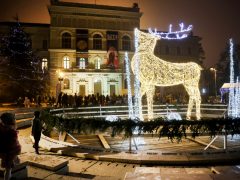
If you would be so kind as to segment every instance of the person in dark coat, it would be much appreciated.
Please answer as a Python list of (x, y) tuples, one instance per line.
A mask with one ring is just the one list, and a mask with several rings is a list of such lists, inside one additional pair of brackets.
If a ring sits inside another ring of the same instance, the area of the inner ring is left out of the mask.
[(16, 130), (16, 126), (15, 115), (11, 113), (3, 113), (0, 118), (1, 118), (0, 125), (0, 158), (2, 159), (1, 164), (2, 168), (5, 168), (4, 179), (7, 180), (11, 178), (11, 171), (14, 166), (15, 163), (19, 162), (18, 156), (21, 152), (21, 148), (20, 144), (18, 140), (18, 131)]
[(34, 116), (32, 127), (32, 135), (34, 138), (34, 144), (33, 146), (35, 149), (36, 154), (39, 154), (39, 142), (41, 137), (42, 127), (42, 123), (40, 117), (40, 111), (35, 111), (34, 114), (35, 118)]

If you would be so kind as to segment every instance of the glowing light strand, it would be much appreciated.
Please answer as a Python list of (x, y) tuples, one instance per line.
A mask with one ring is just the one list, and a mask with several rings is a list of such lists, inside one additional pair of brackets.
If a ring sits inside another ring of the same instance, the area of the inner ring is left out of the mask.
[(235, 84), (234, 75), (234, 64), (233, 53), (234, 47), (232, 39), (229, 40), (230, 47), (229, 51), (230, 61), (230, 83), (229, 94), (228, 111), (228, 117), (233, 118), (239, 118), (240, 116), (240, 91), (239, 82), (239, 78), (238, 76)]
[(131, 88), (130, 72), (129, 67), (129, 61), (128, 54), (129, 53), (125, 52), (125, 61), (126, 77), (127, 82), (128, 96), (128, 106), (129, 114), (129, 118), (134, 118), (133, 111), (132, 95)]
[(135, 73), (133, 74), (135, 75), (134, 82), (134, 103), (135, 109), (134, 113), (135, 117), (139, 118), (139, 119), (143, 120), (142, 113), (142, 109), (141, 96), (140, 87), (139, 72), (140, 60), (138, 54), (136, 52), (138, 51), (139, 45), (138, 47), (139, 42), (138, 35), (138, 31), (135, 27), (134, 36), (135, 34), (135, 54), (136, 62), (134, 66)]
[(236, 118), (240, 117), (240, 114), (239, 107), (240, 109), (239, 104), (240, 106), (239, 98), (240, 94), (239, 93), (239, 85), (238, 87), (239, 81), (239, 77), (237, 77), (235, 89), (234, 100), (234, 111), (235, 113), (234, 118)]
[(169, 39), (167, 40), (178, 39), (183, 39), (187, 37), (188, 37), (189, 32), (192, 31), (193, 26), (191, 25), (190, 25), (186, 28), (184, 30), (184, 23), (180, 23), (179, 26), (180, 26), (180, 30), (178, 31), (172, 31), (172, 24), (169, 25), (169, 31), (167, 32), (157, 32), (157, 29), (153, 30), (155, 31), (153, 32), (150, 27), (149, 29), (149, 33), (154, 35), (157, 36), (158, 36), (163, 39)]
[(234, 118), (235, 111), (233, 107), (234, 107), (234, 93), (235, 95), (234, 90), (234, 70), (233, 65), (234, 67), (233, 58), (233, 46), (232, 39), (229, 40), (230, 48), (229, 52), (230, 58), (230, 81), (229, 96), (228, 111), (228, 116), (232, 118)]
[(187, 119), (190, 119), (192, 110), (194, 103), (196, 106), (196, 118), (199, 119), (201, 118), (200, 110), (201, 98), (199, 88), (199, 84), (200, 76), (202, 68), (198, 64), (193, 62), (183, 63), (171, 63), (159, 58), (154, 55), (154, 50), (157, 40), (161, 38), (152, 34), (142, 32), (136, 29), (135, 34), (138, 38), (138, 46), (133, 57), (131, 62), (131, 66), (135, 75), (139, 73), (139, 79), (141, 83), (141, 93), (143, 96), (146, 92), (147, 97), (148, 113), (148, 119), (153, 119), (153, 97), (155, 93), (155, 86), (171, 86), (181, 84), (184, 86), (189, 96), (189, 100), (187, 114)]

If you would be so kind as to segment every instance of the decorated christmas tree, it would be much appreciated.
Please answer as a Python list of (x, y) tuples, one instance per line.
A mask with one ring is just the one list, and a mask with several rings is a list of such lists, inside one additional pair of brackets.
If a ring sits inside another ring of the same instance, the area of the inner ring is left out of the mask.
[(33, 97), (37, 95), (42, 93), (46, 89), (45, 86), (47, 77), (47, 73), (42, 71), (41, 66), (41, 59), (33, 52), (32, 47), (30, 35), (24, 31), (24, 30), (18, 21), (17, 23), (10, 27), (10, 31), (8, 35), (7, 35), (1, 39), (1, 49), (0, 54), (1, 52), (0, 65), (0, 75), (1, 83), (0, 81), (1, 90), (0, 95), (2, 100), (14, 100), (20, 96), (24, 96)]

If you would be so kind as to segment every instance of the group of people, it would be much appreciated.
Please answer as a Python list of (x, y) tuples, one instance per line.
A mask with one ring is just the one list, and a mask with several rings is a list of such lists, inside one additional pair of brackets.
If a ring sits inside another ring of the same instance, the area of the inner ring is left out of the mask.
[(56, 106), (59, 107), (72, 107), (91, 106), (96, 106), (103, 105), (101, 106), (110, 105), (122, 105), (127, 104), (128, 100), (127, 99), (127, 95), (122, 95), (124, 96), (118, 95), (114, 95), (116, 94), (110, 95), (112, 96), (106, 95), (107, 96), (96, 94), (97, 95), (92, 94), (92, 95), (85, 96), (77, 95), (75, 92), (75, 95), (69, 95), (65, 93), (60, 92), (57, 98), (57, 102)]
[[(13, 113), (3, 113), (0, 117), (0, 150), (1, 168), (5, 168), (4, 179), (5, 180), (9, 180), (11, 177), (11, 173), (12, 169), (19, 161), (18, 155), (20, 155), (21, 151), (21, 146), (18, 139), (18, 132), (16, 127), (16, 123), (15, 116)], [(42, 126), (42, 122), (40, 118), (40, 111), (35, 111), (34, 113), (34, 117), (32, 127), (32, 135), (34, 138), (34, 144), (33, 146), (35, 149), (36, 154), (39, 154), (39, 143), (41, 136)]]

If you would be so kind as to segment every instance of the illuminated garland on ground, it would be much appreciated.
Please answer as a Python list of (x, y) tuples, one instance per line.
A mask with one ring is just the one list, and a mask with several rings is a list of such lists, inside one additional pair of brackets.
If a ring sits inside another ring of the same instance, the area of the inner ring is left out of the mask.
[(206, 135), (215, 136), (221, 134), (233, 135), (240, 134), (240, 119), (213, 119), (194, 121), (183, 120), (179, 121), (174, 120), (170, 121), (165, 120), (162, 118), (158, 118), (151, 121), (139, 121), (139, 119), (129, 119), (123, 120), (119, 119), (116, 121), (111, 122), (104, 119), (106, 118), (81, 118), (65, 119), (62, 117), (58, 117), (51, 114), (47, 111), (43, 111), (41, 116), (46, 124), (47, 130), (44, 132), (49, 135), (54, 127), (58, 129), (58, 131), (75, 132), (88, 134), (93, 133), (105, 132), (111, 130), (112, 137), (113, 136), (118, 134), (122, 134), (126, 137), (133, 136), (133, 131), (138, 132), (138, 134), (149, 133), (158, 134), (160, 138), (166, 136), (172, 140), (176, 139), (176, 140), (180, 141), (182, 137), (190, 136), (194, 137), (202, 135)]
[[(185, 88), (189, 96), (189, 101), (187, 113), (187, 118), (190, 119), (192, 109), (194, 104), (196, 104), (196, 116), (199, 121), (200, 117), (200, 108), (201, 98), (199, 88), (200, 73), (202, 68), (197, 64), (193, 62), (185, 63), (173, 63), (165, 61), (159, 58), (154, 55), (154, 50), (157, 40), (162, 38), (158, 34), (152, 33), (144, 33), (135, 28), (135, 34), (138, 40), (138, 46), (136, 47), (136, 51), (133, 57), (131, 62), (131, 66), (136, 77), (138, 73), (141, 84), (141, 95), (144, 95), (146, 92), (147, 97), (148, 113), (148, 119), (153, 119), (153, 97), (155, 93), (155, 86), (170, 86), (182, 84)], [(139, 64), (139, 69), (137, 68)]]

